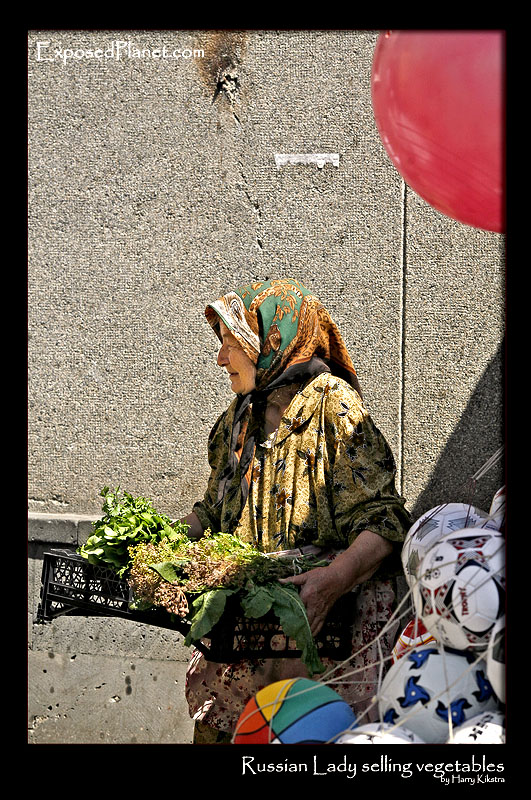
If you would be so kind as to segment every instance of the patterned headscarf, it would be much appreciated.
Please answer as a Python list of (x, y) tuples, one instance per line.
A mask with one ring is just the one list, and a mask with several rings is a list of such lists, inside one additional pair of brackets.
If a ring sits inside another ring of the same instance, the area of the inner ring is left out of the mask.
[(239, 395), (235, 413), (228, 464), (219, 486), (218, 503), (222, 503), (226, 492), (242, 490), (242, 510), (247, 498), (256, 438), (263, 421), (268, 394), (278, 388), (295, 383), (303, 384), (323, 372), (329, 372), (344, 379), (361, 395), (355, 370), (339, 330), (320, 301), (296, 279), (280, 279), (253, 283), (223, 296), (206, 307), (205, 316), (221, 341), (219, 322), (223, 321), (256, 366), (256, 388), (247, 395)]

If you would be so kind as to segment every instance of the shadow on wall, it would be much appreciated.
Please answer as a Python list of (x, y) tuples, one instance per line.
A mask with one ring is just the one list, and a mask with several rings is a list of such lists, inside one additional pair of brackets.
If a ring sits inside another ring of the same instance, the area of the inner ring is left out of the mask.
[(439, 504), (449, 502), (466, 502), (488, 512), (494, 494), (505, 483), (504, 456), (473, 484), (470, 479), (504, 443), (504, 341), (485, 370), (455, 430), (449, 439), (426, 486), (419, 496), (411, 512), (413, 519)]

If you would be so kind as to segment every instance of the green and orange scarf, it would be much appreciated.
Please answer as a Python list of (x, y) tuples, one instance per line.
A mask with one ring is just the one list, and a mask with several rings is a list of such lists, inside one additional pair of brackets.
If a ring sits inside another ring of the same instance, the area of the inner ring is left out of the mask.
[(361, 395), (356, 372), (339, 330), (322, 304), (315, 295), (295, 279), (273, 279), (253, 283), (223, 296), (206, 307), (205, 316), (221, 341), (219, 322), (221, 318), (256, 366), (256, 388), (247, 395), (239, 395), (234, 419), (228, 464), (219, 483), (218, 504), (222, 504), (224, 498), (229, 491), (241, 491), (240, 514), (247, 499), (257, 436), (262, 425), (268, 395), (277, 388), (295, 383), (302, 385), (323, 372), (328, 372), (345, 380)]

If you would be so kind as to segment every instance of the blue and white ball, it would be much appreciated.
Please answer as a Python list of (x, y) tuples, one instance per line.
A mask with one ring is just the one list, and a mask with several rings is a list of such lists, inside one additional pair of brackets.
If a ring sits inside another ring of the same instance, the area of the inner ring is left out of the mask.
[(505, 611), (505, 541), (501, 532), (480, 527), (463, 529), (446, 535), (425, 553), (418, 568), (417, 582), (411, 591), (416, 612), (429, 632), (445, 646), (457, 649), (482, 650), (487, 649), (493, 627)]
[(406, 728), (388, 723), (368, 723), (343, 734), (337, 739), (336, 744), (379, 744), (383, 745), (396, 744), (423, 744), (424, 742), (419, 736)]
[(498, 530), (495, 521), (489, 518), (487, 513), (468, 504), (462, 503), (446, 503), (432, 508), (417, 519), (406, 535), (401, 554), (404, 573), (409, 586), (413, 586), (416, 580), (418, 566), (428, 549), (441, 539), (446, 534), (470, 527), (484, 527), (494, 530)]
[(447, 742), (452, 727), (456, 728), (468, 722), (479, 714), (498, 710), (497, 699), (486, 674), (486, 662), (480, 658), (476, 663), (476, 657), (466, 651), (460, 652), (445, 650), (436, 646), (425, 645), (404, 656), (391, 666), (384, 678), (378, 698), (380, 720), (391, 725), (400, 723), (428, 744)]
[(473, 744), (477, 745), (500, 744), (505, 744), (505, 727), (503, 714), (499, 712), (486, 712), (475, 717), (465, 724), (459, 727), (451, 737), (447, 740), (446, 744)]

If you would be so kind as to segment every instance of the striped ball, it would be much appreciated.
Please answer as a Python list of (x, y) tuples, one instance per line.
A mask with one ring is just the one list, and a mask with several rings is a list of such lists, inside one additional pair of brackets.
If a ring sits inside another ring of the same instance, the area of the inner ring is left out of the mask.
[(272, 683), (258, 691), (246, 705), (235, 728), (233, 739), (233, 744), (304, 744), (333, 742), (336, 737), (355, 725), (356, 719), (351, 707), (343, 700), (341, 696), (328, 686), (306, 678), (295, 678)]

